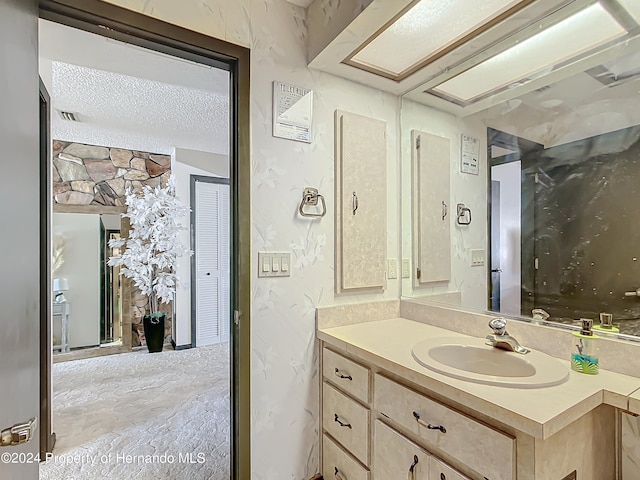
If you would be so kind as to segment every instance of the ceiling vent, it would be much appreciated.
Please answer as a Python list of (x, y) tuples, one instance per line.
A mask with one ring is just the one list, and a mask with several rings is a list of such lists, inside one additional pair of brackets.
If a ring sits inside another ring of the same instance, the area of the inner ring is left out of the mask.
[(57, 110), (58, 113), (63, 120), (65, 120), (75, 122), (79, 122), (78, 115), (72, 112), (68, 112), (59, 110)]

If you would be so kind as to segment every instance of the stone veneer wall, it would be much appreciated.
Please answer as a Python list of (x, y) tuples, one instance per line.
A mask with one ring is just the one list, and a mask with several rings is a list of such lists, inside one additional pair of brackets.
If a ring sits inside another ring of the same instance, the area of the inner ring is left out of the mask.
[(54, 140), (52, 145), (53, 167), (53, 190), (54, 202), (59, 204), (121, 206), (125, 206), (125, 193), (130, 187), (137, 191), (144, 185), (157, 186), (166, 184), (171, 172), (171, 157), (167, 155), (67, 142)]

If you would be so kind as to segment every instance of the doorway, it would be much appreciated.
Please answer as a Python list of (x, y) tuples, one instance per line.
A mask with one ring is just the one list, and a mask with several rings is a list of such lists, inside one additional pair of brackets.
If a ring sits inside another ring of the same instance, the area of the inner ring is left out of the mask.
[(191, 260), (191, 319), (192, 345), (196, 347), (229, 342), (229, 323), (224, 321), (229, 310), (229, 226), (229, 179), (191, 174), (190, 179), (191, 217), (191, 248), (194, 253)]
[[(249, 285), (250, 241), (249, 210), (250, 206), (249, 189), (250, 168), (249, 149), (249, 50), (95, 0), (71, 0), (51, 1), (45, 0), (40, 2), (40, 16), (45, 19), (105, 36), (117, 40), (196, 62), (227, 70), (231, 78), (229, 92), (231, 100), (230, 116), (231, 138), (229, 149), (230, 168), (231, 240), (229, 256), (231, 292), (229, 316), (227, 320), (230, 332), (231, 380), (231, 478), (246, 478), (250, 475), (249, 400), (249, 333), (250, 291)], [(50, 405), (42, 407), (41, 416), (43, 424), (50, 416)], [(49, 371), (45, 367), (40, 376), (49, 375)], [(43, 272), (43, 276), (48, 276), (48, 272)], [(248, 214), (241, 215), (241, 210)], [(240, 218), (247, 219), (241, 223)]]

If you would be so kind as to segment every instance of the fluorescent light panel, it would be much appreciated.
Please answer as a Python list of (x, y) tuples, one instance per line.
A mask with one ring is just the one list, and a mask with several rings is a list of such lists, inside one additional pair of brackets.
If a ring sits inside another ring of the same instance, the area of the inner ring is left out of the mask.
[(511, 8), (523, 2), (523, 0), (453, 0), (421, 0), (355, 55), (350, 61), (397, 76), (469, 34)]
[(433, 90), (463, 101), (468, 101), (479, 96), (533, 76), (546, 73), (555, 66), (617, 38), (624, 36), (627, 32), (602, 5), (596, 3), (537, 34), (524, 40), (516, 45), (437, 86)]

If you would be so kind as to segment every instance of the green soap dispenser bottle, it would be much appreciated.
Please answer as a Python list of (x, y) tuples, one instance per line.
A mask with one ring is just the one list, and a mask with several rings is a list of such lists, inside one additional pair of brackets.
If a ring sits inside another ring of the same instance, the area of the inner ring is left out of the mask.
[(573, 332), (573, 344), (571, 360), (571, 367), (574, 371), (586, 374), (594, 375), (599, 373), (598, 343), (599, 337), (592, 333), (593, 320), (589, 319), (580, 319), (581, 323), (581, 330), (578, 332)]

